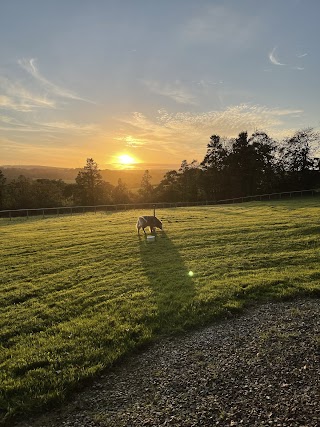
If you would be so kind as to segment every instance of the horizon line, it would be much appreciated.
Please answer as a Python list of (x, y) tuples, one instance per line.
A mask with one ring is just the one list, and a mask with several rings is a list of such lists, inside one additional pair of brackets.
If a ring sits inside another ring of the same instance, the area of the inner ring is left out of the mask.
[[(110, 164), (106, 164), (101, 167), (100, 165), (99, 170), (127, 171), (142, 170), (150, 168), (151, 169), (176, 169), (180, 167), (180, 165), (176, 164), (151, 163), (150, 163), (137, 163), (130, 165)], [(0, 168), (45, 168), (68, 169), (83, 169), (84, 166), (53, 166), (38, 164), (32, 165), (34, 164), (7, 164), (5, 165), (0, 165)]]

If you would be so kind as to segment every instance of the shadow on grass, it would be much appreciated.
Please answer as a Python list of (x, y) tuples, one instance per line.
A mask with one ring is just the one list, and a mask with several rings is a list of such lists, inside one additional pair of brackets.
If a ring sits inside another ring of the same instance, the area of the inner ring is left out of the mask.
[(157, 315), (155, 328), (156, 332), (168, 334), (182, 331), (188, 326), (194, 323), (192, 320), (192, 309), (195, 292), (193, 279), (189, 274), (189, 270), (184, 263), (180, 255), (178, 250), (164, 231), (157, 234), (154, 242), (148, 242), (146, 236), (140, 237), (140, 251), (141, 261), (152, 290), (157, 309)]

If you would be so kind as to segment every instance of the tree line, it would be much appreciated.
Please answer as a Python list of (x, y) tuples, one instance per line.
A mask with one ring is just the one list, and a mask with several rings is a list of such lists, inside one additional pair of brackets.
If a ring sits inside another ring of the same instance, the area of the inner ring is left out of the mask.
[(143, 175), (139, 190), (134, 194), (120, 178), (117, 185), (113, 185), (103, 180), (97, 164), (92, 158), (87, 159), (86, 164), (78, 174), (74, 184), (66, 183), (62, 180), (38, 179), (32, 180), (22, 175), (8, 183), (3, 173), (0, 169), (0, 210), (82, 205), (86, 206), (146, 202), (188, 202), (210, 200), (212, 201), (268, 193), (311, 189), (320, 187), (320, 162), (316, 154), (319, 149), (320, 135), (310, 127), (296, 132), (291, 136), (279, 141), (273, 139), (264, 131), (255, 131), (250, 137), (247, 132), (242, 132), (235, 138), (228, 138), (212, 135), (207, 146), (206, 154), (201, 162), (194, 160), (190, 163), (183, 159), (179, 169), (168, 171), (158, 185), (152, 185), (150, 172), (146, 170)]

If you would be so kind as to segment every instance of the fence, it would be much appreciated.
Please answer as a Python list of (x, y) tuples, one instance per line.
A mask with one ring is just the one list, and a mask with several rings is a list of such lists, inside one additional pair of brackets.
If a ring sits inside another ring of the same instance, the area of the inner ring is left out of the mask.
[(307, 195), (315, 196), (320, 194), (319, 190), (312, 189), (308, 190), (303, 190), (277, 193), (261, 194), (221, 200), (209, 201), (185, 202), (173, 202), (151, 203), (127, 204), (104, 205), (88, 206), (55, 207), (49, 208), (22, 209), (12, 210), (0, 210), (0, 218), (7, 218), (11, 220), (16, 217), (26, 217), (27, 219), (31, 216), (42, 216), (42, 218), (51, 215), (63, 215), (67, 214), (71, 215), (88, 212), (107, 211), (113, 211), (139, 209), (153, 209), (155, 213), (155, 208), (165, 208), (212, 205), (224, 204), (241, 203), (251, 201), (257, 201), (288, 198)]

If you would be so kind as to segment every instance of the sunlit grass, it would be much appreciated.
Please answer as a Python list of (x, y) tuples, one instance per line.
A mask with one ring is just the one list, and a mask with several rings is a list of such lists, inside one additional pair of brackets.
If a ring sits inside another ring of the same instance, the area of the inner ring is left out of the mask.
[(144, 237), (138, 238), (134, 227), (138, 211), (90, 214), (32, 219), (1, 220), (0, 267), (0, 402), (1, 419), (15, 413), (31, 411), (62, 399), (82, 381), (97, 374), (134, 348), (162, 334), (174, 333), (205, 324), (221, 316), (229, 315), (251, 302), (307, 295), (320, 296), (319, 241), (319, 200), (315, 198), (274, 202), (261, 202), (233, 205), (159, 210), (157, 214), (163, 220), (164, 232), (158, 232), (156, 242), (148, 244)]

